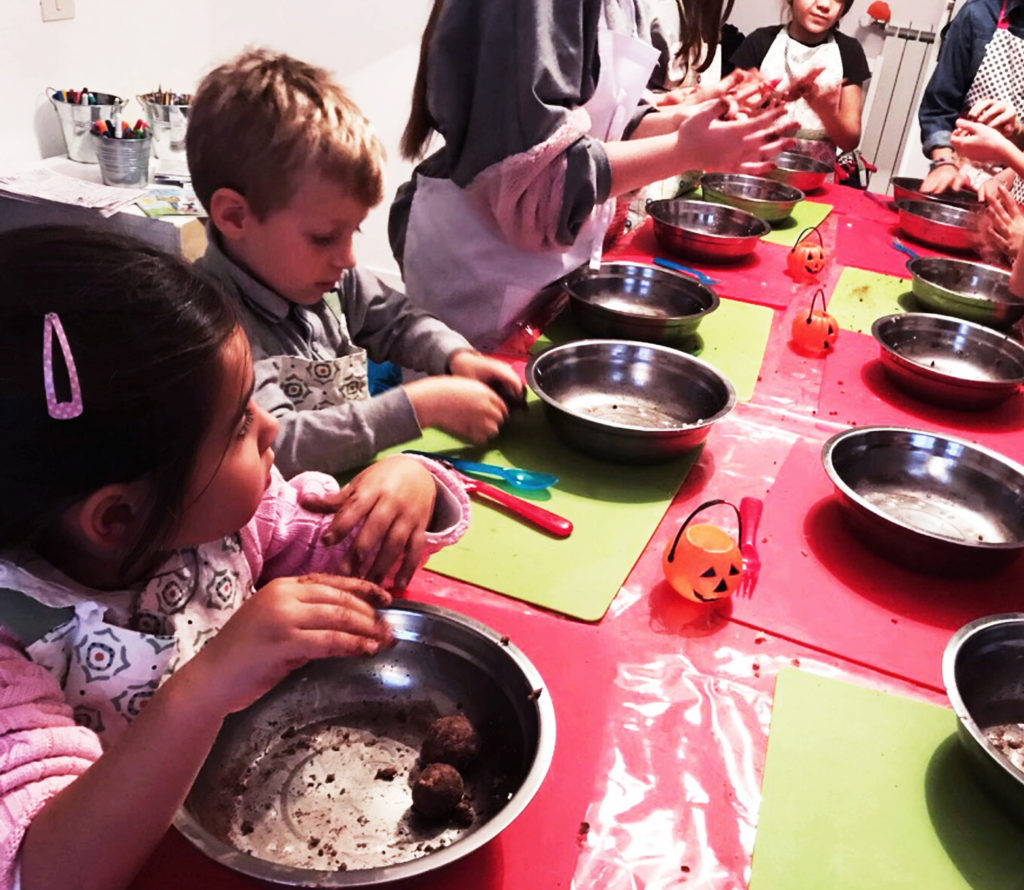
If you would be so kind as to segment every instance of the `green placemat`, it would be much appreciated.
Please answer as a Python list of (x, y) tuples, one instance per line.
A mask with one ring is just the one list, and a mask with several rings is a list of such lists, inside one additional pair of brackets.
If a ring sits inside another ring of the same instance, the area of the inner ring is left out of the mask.
[(828, 303), (828, 311), (836, 320), (840, 328), (868, 334), (874, 321), (883, 315), (916, 309), (913, 295), (910, 290), (911, 282), (906, 279), (846, 266), (841, 273)]
[[(738, 401), (748, 401), (753, 395), (769, 338), (774, 313), (771, 308), (721, 297), (718, 309), (702, 320), (697, 331), (698, 336), (688, 351), (712, 365), (731, 381), (735, 389)], [(535, 349), (585, 338), (587, 334), (576, 325), (568, 311), (564, 311), (537, 342)]]
[(788, 669), (781, 672), (777, 681), (762, 789), (763, 794), (749, 886), (753, 890), (967, 890), (1019, 890), (1024, 880), (1024, 830), (1002, 813), (977, 782), (955, 737), (956, 719), (947, 709)]
[(773, 223), (771, 230), (761, 238), (762, 241), (792, 247), (801, 231), (807, 228), (819, 226), (832, 210), (832, 205), (809, 201), (800, 201), (795, 205), (791, 216), (780, 223)]
[[(575, 525), (570, 537), (558, 540), (502, 511), (498, 506), (472, 496), (472, 517), (468, 531), (459, 542), (434, 554), (427, 564), (428, 569), (590, 622), (601, 619), (698, 456), (700, 449), (667, 463), (645, 466), (618, 464), (591, 458), (562, 444), (549, 429), (541, 402), (531, 395), (525, 411), (514, 413), (489, 451), (471, 450), (447, 435), (431, 430), (418, 440), (385, 452), (392, 453), (408, 448), (452, 454), (480, 461), (555, 473), (561, 481), (547, 492), (547, 499), (530, 498), (539, 505), (570, 520)], [(501, 486), (520, 497), (525, 493)]]

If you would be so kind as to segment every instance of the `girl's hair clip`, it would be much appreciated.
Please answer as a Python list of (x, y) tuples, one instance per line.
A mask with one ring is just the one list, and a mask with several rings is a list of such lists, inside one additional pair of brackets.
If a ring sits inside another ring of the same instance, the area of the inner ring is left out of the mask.
[[(51, 418), (61, 420), (73, 419), (83, 413), (83, 405), (81, 391), (76, 367), (67, 338), (58, 314), (50, 312), (44, 316), (43, 345), (43, 368), (44, 384), (48, 413)], [(59, 342), (67, 371), (71, 394), (70, 400), (62, 402), (58, 400), (54, 384), (53, 363), (53, 340), (54, 334)]]

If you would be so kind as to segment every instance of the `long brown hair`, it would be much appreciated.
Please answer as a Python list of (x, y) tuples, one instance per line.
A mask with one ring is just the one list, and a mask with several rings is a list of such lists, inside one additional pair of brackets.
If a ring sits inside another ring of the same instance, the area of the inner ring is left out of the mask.
[[(735, 0), (677, 0), (681, 22), (681, 43), (678, 58), (690, 59), (697, 50), (704, 46), (704, 57), (696, 70), (703, 71), (710, 65), (720, 39), (721, 25), (731, 12)], [(413, 90), (410, 114), (400, 142), (401, 155), (408, 160), (417, 160), (423, 152), (435, 125), (428, 108), (426, 95), (429, 46), (446, 0), (434, 0), (421, 42), (419, 63)]]

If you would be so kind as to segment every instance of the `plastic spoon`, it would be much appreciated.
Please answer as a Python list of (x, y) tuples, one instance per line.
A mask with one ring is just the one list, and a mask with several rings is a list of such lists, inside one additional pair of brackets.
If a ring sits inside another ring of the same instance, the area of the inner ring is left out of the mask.
[(572, 534), (573, 524), (567, 519), (479, 480), (460, 474), (467, 491), (494, 501), (519, 517), (558, 538), (565, 538)]
[(721, 281), (713, 278), (700, 271), (664, 258), (655, 257), (652, 262), (658, 266), (681, 272), (695, 278), (702, 284), (710, 287), (721, 283)]
[(891, 243), (894, 248), (908, 256), (911, 260), (919, 258), (919, 254), (908, 247), (899, 240), (894, 238)]
[(474, 462), (442, 454), (408, 449), (404, 453), (415, 454), (443, 462), (462, 472), (475, 473), (498, 478), (521, 490), (542, 490), (558, 484), (558, 477), (551, 474), (514, 467), (504, 467), (497, 465)]

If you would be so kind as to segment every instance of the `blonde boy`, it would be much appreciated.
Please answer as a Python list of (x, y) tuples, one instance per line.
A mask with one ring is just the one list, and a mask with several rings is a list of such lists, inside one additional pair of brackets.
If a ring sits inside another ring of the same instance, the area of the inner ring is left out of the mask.
[[(436, 427), (465, 440), (480, 443), (496, 434), (507, 415), (506, 397), (521, 398), (523, 384), (506, 364), (477, 353), (463, 337), (354, 264), (353, 238), (368, 213), (383, 197), (383, 148), (360, 111), (323, 69), (265, 50), (250, 50), (211, 71), (202, 81), (190, 106), (186, 146), (194, 189), (210, 215), (208, 251), (196, 264), (223, 284), (236, 297), (256, 362), (256, 400), (282, 423), (276, 443), (277, 463), (287, 477), (301, 470), (337, 471), (368, 462), (381, 449), (418, 437), (423, 428)], [(367, 387), (366, 355), (431, 375), (370, 398)]]

